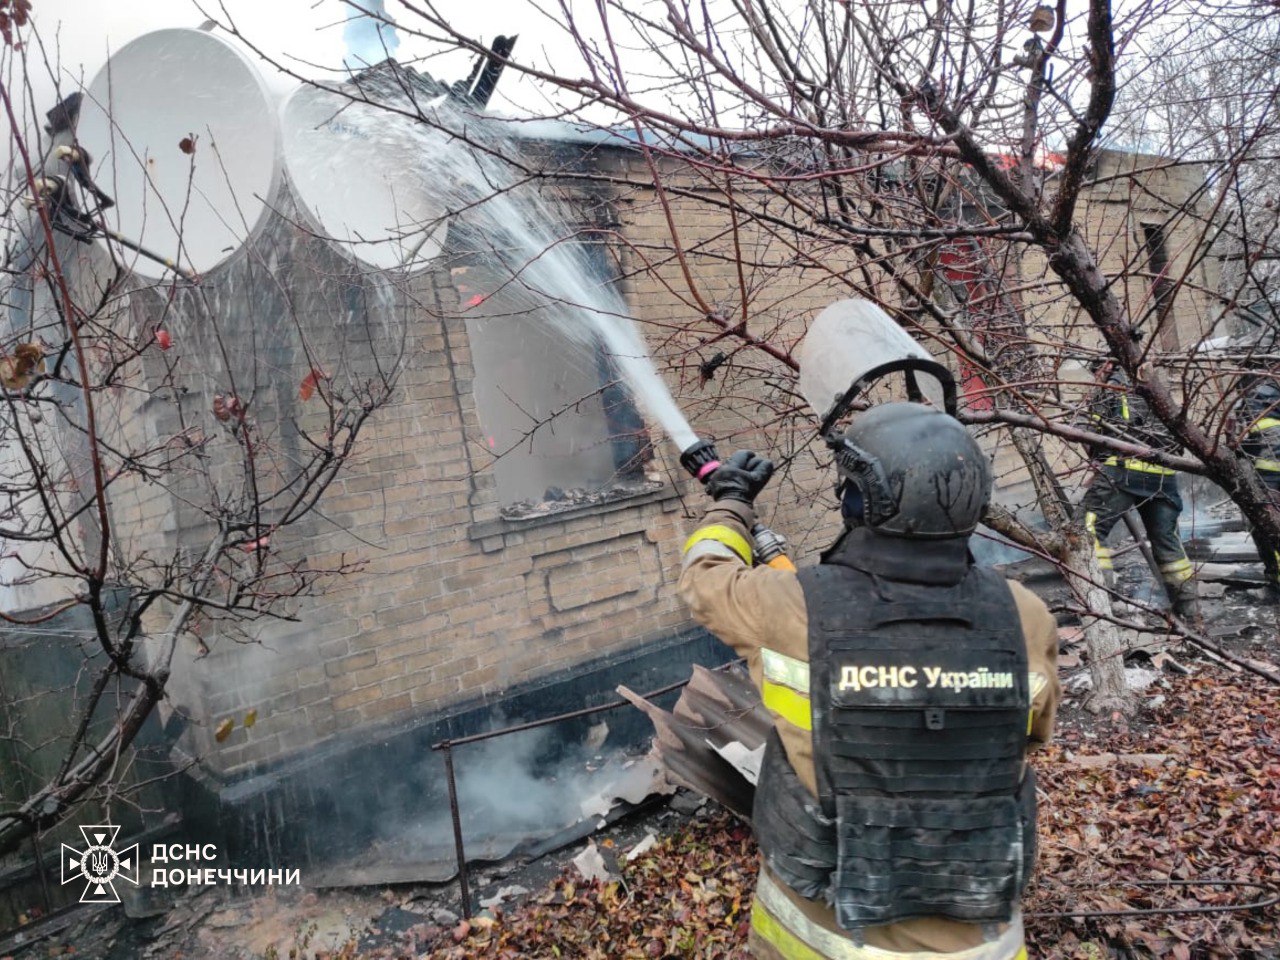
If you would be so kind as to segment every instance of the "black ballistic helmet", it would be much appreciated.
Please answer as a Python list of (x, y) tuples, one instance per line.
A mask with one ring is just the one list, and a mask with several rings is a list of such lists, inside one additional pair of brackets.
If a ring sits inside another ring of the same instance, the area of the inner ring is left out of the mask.
[(962, 424), (944, 412), (916, 403), (898, 402), (879, 405), (855, 417), (842, 437), (831, 442), (842, 483), (855, 485), (862, 495), (863, 524), (878, 534), (903, 538), (940, 539), (968, 536), (974, 531), (986, 508), (992, 489), (992, 473), (987, 457)]

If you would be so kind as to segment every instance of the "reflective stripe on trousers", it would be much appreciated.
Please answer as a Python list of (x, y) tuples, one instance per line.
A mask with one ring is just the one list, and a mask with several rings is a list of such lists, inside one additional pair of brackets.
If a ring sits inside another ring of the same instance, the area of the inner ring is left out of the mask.
[(1118, 466), (1131, 471), (1152, 474), (1162, 476), (1172, 476), (1177, 472), (1172, 469), (1136, 459), (1128, 459), (1116, 456), (1112, 456), (1103, 461), (1106, 466)]
[(996, 939), (975, 947), (950, 953), (922, 952), (897, 952), (869, 946), (860, 946), (846, 936), (810, 921), (786, 895), (771, 876), (762, 870), (759, 875), (751, 920), (752, 931), (787, 960), (940, 960), (1027, 960), (1021, 914), (1016, 913), (1007, 930)]
[(1085, 527), (1093, 541), (1095, 554), (1099, 567), (1103, 570), (1114, 570), (1111, 550), (1101, 542), (1097, 535), (1096, 529), (1097, 513), (1088, 511), (1085, 516)]
[(1171, 584), (1181, 584), (1191, 579), (1194, 574), (1194, 569), (1190, 559), (1184, 558), (1160, 565), (1160, 571), (1165, 582)]

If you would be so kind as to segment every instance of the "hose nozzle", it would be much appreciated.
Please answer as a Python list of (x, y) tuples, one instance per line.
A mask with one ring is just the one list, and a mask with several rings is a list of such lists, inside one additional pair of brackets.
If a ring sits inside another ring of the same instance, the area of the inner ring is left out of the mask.
[(682, 452), (680, 459), (681, 465), (696, 479), (705, 483), (708, 478), (721, 464), (713, 443), (706, 440), (699, 440)]

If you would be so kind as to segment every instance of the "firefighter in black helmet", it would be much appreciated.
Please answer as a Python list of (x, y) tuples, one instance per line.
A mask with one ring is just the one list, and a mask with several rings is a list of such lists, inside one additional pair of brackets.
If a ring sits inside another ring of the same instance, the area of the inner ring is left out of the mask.
[[(1105, 540), (1127, 510), (1136, 509), (1142, 521), (1174, 613), (1196, 629), (1204, 627), (1194, 572), (1181, 540), (1177, 524), (1183, 508), (1177, 474), (1174, 470), (1146, 460), (1099, 451), (1093, 458), (1096, 467), (1081, 503), (1086, 530), (1094, 540), (1095, 555), (1105, 574), (1112, 570), (1112, 558)], [(1175, 451), (1179, 448), (1162, 423), (1155, 417), (1142, 397), (1132, 390), (1125, 372), (1110, 362), (1097, 371), (1103, 382), (1090, 401), (1090, 415), (1094, 428), (1111, 436), (1162, 451)]]
[(1028, 746), (1049, 739), (1059, 698), (1056, 624), (1043, 603), (1023, 587), (974, 565), (967, 546), (990, 497), (992, 478), (987, 458), (958, 420), (920, 403), (890, 403), (856, 415), (847, 431), (829, 435), (838, 467), (844, 531), (816, 565), (796, 573), (752, 564), (753, 502), (769, 479), (773, 465), (748, 451), (733, 455), (706, 484), (716, 503), (686, 545), (680, 592), (697, 620), (743, 655), (774, 721), (759, 776), (753, 818), (763, 858), (749, 934), (753, 956), (772, 959), (962, 956), (971, 960), (1017, 960), (1026, 956), (1018, 904), (1034, 859), (1034, 783), (1025, 756)]

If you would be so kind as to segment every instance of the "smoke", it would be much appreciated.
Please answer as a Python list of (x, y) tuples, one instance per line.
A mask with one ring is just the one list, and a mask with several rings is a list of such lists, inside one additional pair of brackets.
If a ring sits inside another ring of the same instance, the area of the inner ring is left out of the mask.
[(342, 36), (348, 52), (343, 61), (347, 70), (358, 71), (381, 62), (394, 55), (400, 43), (395, 27), (391, 25), (385, 6), (385, 0), (357, 0), (355, 6), (365, 12), (352, 12), (349, 16)]
[(981, 525), (975, 535), (970, 538), (969, 549), (975, 560), (980, 566), (992, 566), (1014, 564), (1027, 559), (1032, 555), (989, 528)]
[[(583, 732), (581, 724), (558, 724), (458, 747), (453, 754), (461, 826), (469, 861), (497, 861), (578, 824), (595, 823), (619, 800), (637, 801), (666, 785), (657, 779), (652, 761), (630, 758), (622, 746), (603, 747), (608, 728), (600, 722)], [(455, 854), (452, 822), (442, 761), (438, 754), (430, 754), (410, 768), (393, 774), (396, 789), (382, 791), (375, 807), (366, 803), (374, 836), (365, 854), (349, 866), (413, 864), (419, 877), (443, 880), (452, 874)]]
[[(555, 729), (545, 727), (455, 749), (454, 760), (463, 833), (468, 846), (481, 850), (488, 844), (513, 846), (521, 839), (550, 834), (583, 819), (582, 802), (602, 787), (614, 764), (590, 764), (591, 757), (577, 744), (564, 750)], [(416, 859), (427, 851), (452, 846), (452, 825), (447, 805), (442, 804), (428, 820), (411, 819), (394, 825), (386, 834), (399, 839), (405, 859)], [(424, 760), (412, 778), (416, 782), (439, 782), (440, 764), (438, 756)]]
[[(497, 276), (496, 288), (466, 293), (463, 315), (472, 320), (487, 313), (486, 300), (501, 301), (504, 318), (558, 332), (576, 344), (591, 347), (581, 355), (589, 358), (602, 345), (635, 397), (683, 450), (696, 439), (659, 374), (619, 292), (593, 263), (589, 251), (602, 243), (571, 204), (546, 193), (503, 157), (519, 157), (524, 152), (495, 119), (476, 115), (447, 102), (430, 105), (425, 123), (375, 107), (354, 107), (336, 93), (316, 146), (330, 162), (371, 156), (372, 173), (388, 175), (388, 183), (380, 183), (377, 176), (337, 177), (326, 188), (323, 207), (367, 211), (381, 190), (393, 190), (398, 206), (381, 230), (394, 236), (409, 263), (436, 253), (442, 225), (447, 222), (450, 265), (487, 264)], [(424, 107), (406, 100), (401, 91), (388, 90), (388, 104), (412, 115)], [(363, 224), (362, 238), (353, 238), (353, 251), (360, 256), (374, 225)], [(415, 211), (414, 203), (425, 196), (432, 202)]]

